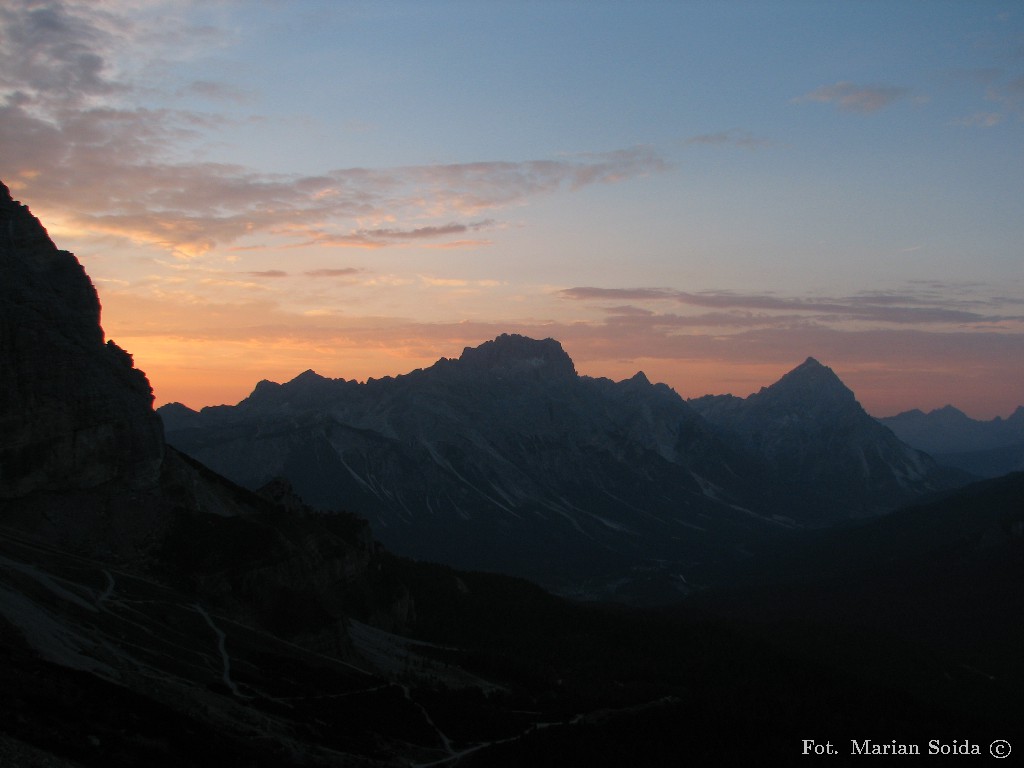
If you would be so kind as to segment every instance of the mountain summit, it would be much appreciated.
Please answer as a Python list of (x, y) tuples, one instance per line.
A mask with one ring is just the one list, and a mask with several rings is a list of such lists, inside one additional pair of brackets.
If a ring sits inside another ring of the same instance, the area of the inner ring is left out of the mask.
[(832, 370), (810, 357), (773, 384), (744, 399), (728, 395), (703, 397), (688, 402), (720, 430), (723, 437), (738, 441), (759, 458), (775, 482), (765, 486), (779, 504), (787, 503), (804, 512), (798, 516), (812, 524), (826, 524), (846, 518), (875, 515), (925, 492), (950, 486), (930, 456), (905, 444), (866, 413), (853, 394)]
[(752, 401), (771, 405), (778, 408), (787, 408), (796, 407), (805, 412), (820, 413), (834, 409), (860, 408), (853, 393), (830, 368), (822, 364), (812, 357), (808, 357), (803, 363), (786, 374), (773, 384), (760, 390), (757, 394), (751, 396)]
[(504, 377), (530, 375), (548, 378), (569, 378), (577, 376), (572, 359), (565, 353), (560, 343), (553, 339), (536, 340), (516, 334), (502, 334), (492, 341), (488, 341), (477, 347), (466, 347), (459, 359), (460, 364), (466, 368)]

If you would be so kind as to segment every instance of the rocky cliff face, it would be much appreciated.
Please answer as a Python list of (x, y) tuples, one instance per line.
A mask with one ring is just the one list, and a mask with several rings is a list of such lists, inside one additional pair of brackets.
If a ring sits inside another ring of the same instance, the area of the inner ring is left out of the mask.
[[(258, 625), (274, 624), (279, 613), (294, 619), (298, 629), (279, 629), (278, 633), (342, 652), (344, 644), (339, 594), (369, 591), (367, 572), (375, 548), (366, 522), (345, 516), (332, 516), (329, 527), (322, 525), (276, 484), (262, 498), (244, 491), (165, 446), (161, 419), (152, 408), (152, 392), (145, 374), (134, 367), (130, 355), (103, 337), (97, 293), (78, 259), (56, 247), (39, 221), (0, 184), (0, 507), (5, 525), (50, 546), (109, 561), (203, 596), (213, 606)], [(387, 613), (397, 600), (390, 594), (379, 596), (379, 613)], [(288, 596), (305, 594), (305, 609)], [(393, 619), (400, 620), (407, 611), (400, 605)]]
[(93, 487), (112, 480), (123, 480), (136, 487), (151, 486), (158, 478), (164, 450), (162, 425), (152, 408), (152, 391), (144, 374), (133, 366), (132, 358), (111, 341), (104, 341), (97, 292), (74, 254), (58, 249), (28, 208), (13, 200), (7, 187), (0, 183), (0, 360), (0, 499), (23, 496), (34, 491), (60, 491)]

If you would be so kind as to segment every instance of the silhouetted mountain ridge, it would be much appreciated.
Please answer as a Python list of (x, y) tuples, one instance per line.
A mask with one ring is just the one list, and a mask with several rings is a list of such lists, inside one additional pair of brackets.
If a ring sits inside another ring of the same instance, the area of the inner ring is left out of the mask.
[[(672, 390), (639, 377), (620, 383), (579, 376), (558, 342), (504, 335), (453, 360), (443, 359), (426, 369), (361, 384), (304, 374), (282, 385), (263, 383), (236, 407), (215, 407), (188, 414), (188, 427), (172, 432), (172, 439), (196, 457), (244, 485), (256, 488), (272, 476), (287, 475), (303, 498), (320, 508), (336, 507), (340, 499), (375, 522), (375, 534), (398, 552), (470, 567), (502, 569), (564, 583), (569, 575), (620, 569), (658, 552), (672, 557), (672, 545), (691, 524), (731, 548), (734, 529), (750, 531), (774, 525), (738, 508), (752, 495), (746, 457), (723, 444)], [(696, 542), (684, 542), (680, 549), (693, 552)], [(710, 524), (696, 520), (714, 511)]]
[(984, 477), (993, 477), (1024, 469), (1024, 407), (1018, 406), (1008, 418), (997, 417), (988, 421), (972, 419), (955, 407), (948, 405), (927, 413), (916, 409), (878, 420), (906, 442), (931, 454), (942, 464)]
[(706, 396), (688, 402), (726, 435), (732, 436), (765, 463), (768, 473), (778, 484), (766, 484), (766, 494), (780, 503), (787, 499), (796, 508), (811, 511), (799, 517), (813, 524), (833, 523), (852, 518), (873, 516), (920, 496), (924, 492), (950, 487), (965, 478), (944, 477), (930, 456), (905, 444), (866, 413), (853, 394), (831, 369), (810, 358), (776, 382), (745, 399), (732, 396)]
[[(687, 402), (665, 384), (653, 384), (641, 373), (620, 382), (577, 375), (574, 364), (557, 341), (504, 335), (452, 358), (401, 376), (359, 383), (305, 373), (282, 385), (263, 382), (236, 407), (221, 406), (188, 415), (187, 427), (169, 430), (170, 442), (246, 487), (258, 487), (275, 475), (287, 476), (306, 502), (328, 510), (341, 500), (371, 520), (376, 535), (395, 552), (466, 567), (505, 571), (533, 578), (561, 590), (601, 590), (600, 583), (625, 585), (655, 564), (683, 590), (739, 555), (745, 544), (795, 524), (819, 525), (878, 514), (917, 496), (949, 485), (927, 456), (906, 446), (868, 416), (835, 373), (812, 358), (747, 400), (726, 395)], [(171, 419), (185, 425), (177, 408)]]

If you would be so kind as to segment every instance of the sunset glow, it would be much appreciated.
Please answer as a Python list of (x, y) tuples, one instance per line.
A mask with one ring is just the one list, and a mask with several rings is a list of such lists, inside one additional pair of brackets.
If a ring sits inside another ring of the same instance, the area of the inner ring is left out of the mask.
[(1018, 3), (445, 3), (197, 3), (184, 0), (14, 2), (0, 8), (0, 178), (43, 222), (59, 247), (76, 252), (101, 294), (104, 329), (150, 377), (158, 405), (176, 400), (194, 407), (239, 401), (262, 379), (287, 381), (305, 370), (355, 380), (405, 373), (507, 332), (559, 339), (582, 374), (622, 379), (641, 370), (687, 397), (729, 392), (745, 397), (812, 356), (834, 369), (874, 416), (952, 404), (980, 419), (1009, 414), (1024, 401), (1024, 11)]

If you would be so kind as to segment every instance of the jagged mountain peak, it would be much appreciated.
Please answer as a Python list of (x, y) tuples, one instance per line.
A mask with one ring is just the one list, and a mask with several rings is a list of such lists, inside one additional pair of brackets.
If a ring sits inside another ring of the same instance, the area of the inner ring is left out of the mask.
[(252, 393), (238, 405), (248, 408), (261, 409), (283, 407), (306, 409), (319, 407), (330, 400), (340, 391), (356, 384), (342, 379), (333, 379), (322, 376), (311, 369), (308, 369), (283, 384), (267, 380), (258, 382)]
[(573, 362), (559, 342), (551, 338), (539, 340), (516, 334), (502, 334), (493, 340), (485, 342), (477, 347), (466, 347), (458, 361), (461, 366), (468, 369), (504, 376), (513, 376), (542, 371), (546, 376), (563, 377), (573, 377), (577, 375)]
[(301, 373), (290, 381), (289, 384), (319, 382), (328, 380), (326, 377), (322, 376), (311, 369), (308, 369)]

